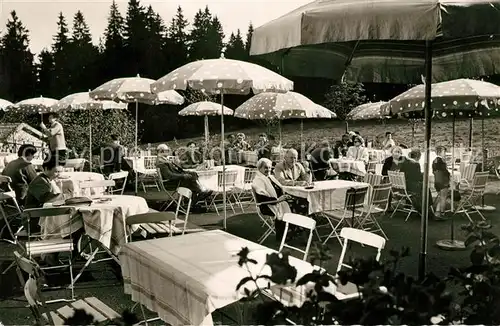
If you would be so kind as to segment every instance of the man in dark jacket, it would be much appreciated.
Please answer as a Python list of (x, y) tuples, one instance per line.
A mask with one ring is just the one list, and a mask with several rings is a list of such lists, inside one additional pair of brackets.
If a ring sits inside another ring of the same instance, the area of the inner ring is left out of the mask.
[(321, 181), (326, 179), (327, 171), (330, 166), (328, 162), (333, 156), (333, 154), (328, 141), (323, 141), (320, 146), (315, 149), (311, 152), (311, 169), (313, 173), (315, 180)]
[(124, 153), (123, 147), (120, 143), (119, 139), (117, 135), (111, 135), (112, 142), (105, 147), (101, 149), (101, 156), (103, 168), (103, 173), (107, 175), (111, 173), (121, 171), (121, 165)]
[(10, 177), (12, 181), (11, 186), (16, 194), (16, 198), (19, 204), (23, 206), (28, 189), (28, 185), (36, 178), (37, 174), (31, 162), (38, 149), (32, 145), (21, 145), (18, 151), (18, 158), (8, 163), (2, 172), (3, 175)]
[[(419, 161), (421, 157), (421, 152), (417, 149), (412, 149), (409, 154), (409, 158), (403, 160), (400, 164), (400, 171), (405, 173), (406, 188), (408, 193), (411, 196), (413, 207), (422, 214), (422, 202), (423, 180), (423, 175)], [(429, 209), (432, 205), (432, 197), (429, 190)]]

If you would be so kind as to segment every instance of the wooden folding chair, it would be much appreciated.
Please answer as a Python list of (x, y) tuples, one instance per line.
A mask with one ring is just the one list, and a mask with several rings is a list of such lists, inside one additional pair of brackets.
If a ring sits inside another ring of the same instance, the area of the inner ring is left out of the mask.
[(465, 190), (461, 197), (462, 197), (454, 214), (461, 213), (465, 214), (471, 223), (475, 221), (471, 218), (471, 214), (478, 214), (483, 221), (485, 218), (476, 206), (483, 196), (485, 191), (489, 175), (488, 171), (483, 172), (476, 172), (471, 186), (469, 189)]
[[(126, 171), (119, 171), (121, 172), (117, 172), (109, 174), (108, 179), (109, 180), (111, 180), (115, 182), (115, 186), (110, 187), (107, 191), (111, 194), (119, 193), (122, 196), (124, 192), (127, 184), (128, 172)], [(121, 188), (116, 188), (116, 182), (121, 179)]]
[(420, 215), (420, 212), (414, 208), (413, 200), (411, 194), (407, 193), (405, 174), (402, 172), (388, 171), (388, 175), (389, 181), (392, 185), (392, 190), (393, 198), (397, 199), (396, 206), (391, 216), (391, 219), (397, 211), (405, 212), (407, 215), (404, 221), (407, 221), (411, 215), (411, 214), (416, 213)]
[(256, 211), (262, 223), (261, 223), (266, 229), (262, 236), (257, 240), (259, 244), (261, 244), (272, 234), (276, 234), (274, 223), (275, 217), (262, 214), (260, 207), (261, 205), (276, 204), (276, 202), (263, 202), (259, 203), (256, 198), (256, 193), (254, 189), (252, 187), (252, 194), (256, 207)]
[(41, 291), (40, 286), (42, 283), (42, 272), (37, 264), (29, 258), (23, 257), (17, 252), (14, 252), (15, 257), (18, 268), (18, 274), (22, 282), (24, 282), (21, 271), (26, 272), (29, 276), (28, 280), (24, 283), (24, 293), (37, 324), (38, 325), (66, 325), (68, 319), (72, 317), (76, 309), (80, 309), (91, 315), (97, 323), (101, 323), (110, 322), (115, 319), (121, 317), (118, 313), (98, 299), (94, 297), (89, 297), (73, 302), (54, 311), (43, 312), (46, 308), (46, 304), (51, 302), (45, 301)]
[(368, 205), (363, 208), (364, 215), (361, 219), (360, 226), (361, 229), (375, 233), (379, 232), (383, 235), (385, 239), (388, 239), (387, 235), (386, 235), (378, 221), (376, 218), (383, 215), (387, 212), (389, 204), (389, 199), (391, 191), (392, 186), (389, 182), (385, 184), (379, 184), (372, 187), (371, 192), (369, 199)]
[(238, 189), (238, 193), (236, 196), (237, 200), (237, 204), (241, 207), (242, 212), (244, 212), (243, 203), (250, 204), (252, 203), (253, 199), (253, 197), (251, 193), (252, 185), (254, 179), (257, 172), (257, 169), (251, 168), (246, 168), (245, 170), (244, 179), (244, 183), (242, 188)]

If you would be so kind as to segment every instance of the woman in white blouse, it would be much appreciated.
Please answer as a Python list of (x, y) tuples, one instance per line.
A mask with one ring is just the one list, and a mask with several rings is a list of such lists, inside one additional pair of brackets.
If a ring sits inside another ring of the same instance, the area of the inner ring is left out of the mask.
[(353, 139), (353, 143), (354, 145), (350, 147), (349, 148), (346, 155), (347, 158), (350, 159), (358, 161), (362, 161), (366, 164), (368, 163), (369, 159), (369, 154), (368, 149), (363, 146), (363, 139), (359, 136), (358, 136)]

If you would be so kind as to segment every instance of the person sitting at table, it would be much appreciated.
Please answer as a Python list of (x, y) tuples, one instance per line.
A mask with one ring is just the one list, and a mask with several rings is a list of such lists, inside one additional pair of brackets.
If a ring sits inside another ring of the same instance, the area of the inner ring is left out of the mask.
[[(403, 158), (399, 166), (399, 171), (405, 173), (405, 180), (407, 193), (410, 195), (413, 207), (422, 215), (422, 202), (423, 180), (423, 175), (419, 161), (421, 157), (421, 153), (419, 149), (412, 149), (408, 155), (408, 158)], [(429, 202), (431, 207), (432, 197), (430, 196)]]
[(280, 184), (286, 186), (304, 186), (310, 181), (308, 176), (302, 164), (298, 162), (298, 152), (294, 149), (288, 149), (285, 154), (282, 162), (276, 164), (274, 171), (274, 175)]
[(320, 145), (320, 146), (313, 150), (310, 155), (311, 155), (310, 161), (312, 173), (313, 173), (315, 180), (319, 181), (326, 180), (327, 172), (330, 166), (329, 161), (333, 156), (333, 154), (328, 141), (324, 140)]
[(267, 205), (260, 205), (260, 212), (264, 215), (274, 217), (277, 242), (280, 241), (283, 235), (285, 227), (285, 224), (282, 220), (284, 214), (291, 212), (290, 206), (287, 202), (290, 198), (290, 196), (284, 195), (282, 188), (278, 184), (278, 183), (270, 173), (272, 169), (272, 161), (266, 158), (260, 158), (257, 163), (257, 170), (258, 170), (252, 183), (252, 188), (255, 193), (257, 203), (262, 203), (267, 202)]
[(348, 134), (344, 134), (342, 137), (341, 141), (336, 143), (334, 150), (334, 158), (346, 157), (349, 147), (353, 146), (353, 142), (351, 140), (351, 136)]
[(273, 148), (274, 148), (276, 143), (275, 138), (272, 134), (267, 137), (267, 141), (265, 145), (259, 149), (258, 150), (257, 154), (259, 159), (263, 158), (272, 159)]
[(111, 135), (111, 143), (107, 144), (104, 148), (101, 148), (101, 156), (103, 168), (103, 173), (106, 175), (116, 172), (122, 171), (122, 164), (124, 153), (124, 147), (120, 143), (119, 137), (116, 135)]
[(402, 148), (398, 146), (394, 146), (391, 150), (391, 156), (388, 157), (384, 160), (382, 168), (382, 173), (383, 177), (388, 175), (388, 171), (399, 171), (400, 169), (400, 164), (405, 158), (403, 154)]
[(15, 192), (17, 201), (19, 205), (23, 206), (27, 193), (29, 184), (37, 177), (36, 171), (31, 162), (33, 159), (37, 151), (36, 146), (26, 144), (21, 146), (18, 151), (18, 158), (8, 163), (2, 172), (2, 174), (11, 178), (11, 184), (12, 188)]
[(356, 161), (362, 161), (366, 164), (368, 164), (369, 158), (369, 153), (367, 149), (363, 145), (363, 139), (359, 136), (357, 136), (353, 138), (353, 143), (354, 145), (350, 147), (349, 148), (346, 155), (347, 158), (352, 159)]
[(234, 147), (236, 150), (240, 150), (245, 151), (249, 149), (250, 148), (249, 144), (245, 141), (246, 137), (245, 134), (241, 133), (238, 133), (236, 137), (236, 139), (234, 143)]
[(194, 204), (207, 198), (213, 193), (205, 189), (199, 181), (197, 173), (193, 171), (187, 171), (185, 170), (170, 159), (171, 151), (169, 147), (165, 144), (160, 144), (157, 148), (157, 157), (156, 166), (161, 174), (162, 179), (165, 183), (171, 181), (178, 184), (181, 187), (185, 187), (189, 189), (193, 192), (193, 199), (192, 201)]
[(435, 219), (439, 220), (443, 219), (442, 215), (446, 209), (446, 203), (448, 196), (450, 185), (450, 180), (451, 176), (448, 170), (446, 162), (444, 158), (446, 152), (446, 148), (442, 146), (438, 146), (436, 149), (436, 157), (432, 163), (432, 169), (434, 176), (434, 184), (437, 194), (435, 210)]
[(393, 148), (391, 147), (397, 146), (392, 138), (392, 134), (389, 130), (385, 135), (385, 139), (382, 144), (382, 150), (387, 151), (389, 151)]
[(187, 145), (187, 149), (181, 154), (179, 158), (181, 167), (185, 169), (194, 169), (199, 165), (202, 163), (202, 155), (194, 142), (189, 142)]
[(259, 139), (255, 145), (254, 149), (258, 151), (259, 150), (265, 146), (266, 146), (267, 142), (268, 142), (268, 138), (266, 134), (264, 133), (263, 133), (259, 135)]

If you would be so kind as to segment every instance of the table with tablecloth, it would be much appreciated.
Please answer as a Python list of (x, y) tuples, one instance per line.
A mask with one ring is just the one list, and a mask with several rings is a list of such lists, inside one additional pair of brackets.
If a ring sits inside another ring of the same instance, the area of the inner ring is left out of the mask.
[(386, 152), (387, 151), (372, 148), (368, 148), (369, 157), (369, 161), (372, 162), (382, 162), (386, 157), (390, 155), (390, 153)]
[[(119, 256), (126, 293), (132, 295), (132, 300), (142, 304), (152, 311), (156, 312), (161, 319), (171, 325), (212, 325), (211, 312), (242, 299), (242, 293), (236, 291), (236, 286), (242, 278), (250, 275), (244, 267), (239, 267), (237, 253), (245, 246), (255, 255), (250, 257), (256, 259), (259, 263), (251, 268), (251, 272), (270, 275), (270, 266), (263, 266), (266, 254), (274, 251), (263, 246), (220, 230), (214, 230), (173, 237), (136, 242), (125, 245), (120, 252)], [(290, 256), (289, 261), (298, 271), (297, 279), (313, 270), (313, 266), (306, 262)], [(293, 292), (288, 290), (287, 294), (299, 296), (305, 293), (299, 287)], [(294, 298), (288, 298), (295, 302)]]
[(343, 159), (329, 159), (329, 163), (332, 169), (337, 172), (344, 173), (350, 173), (359, 176), (365, 176), (367, 172), (366, 169), (366, 164), (362, 161), (353, 160), (349, 159), (341, 158)]
[(258, 161), (258, 152), (256, 151), (242, 151), (240, 152), (241, 158), (241, 162), (246, 164), (247, 165), (256, 166)]
[[(222, 166), (217, 166), (208, 170), (204, 169), (202, 170), (193, 169), (189, 169), (186, 171), (196, 172), (199, 178), (199, 182), (206, 188), (210, 190), (218, 190), (218, 173), (224, 170)], [(237, 175), (235, 185), (238, 188), (243, 188), (244, 185), (245, 167), (236, 165), (226, 165), (226, 171), (236, 171)]]
[[(73, 216), (64, 216), (41, 218), (39, 222), (42, 229), (42, 234), (49, 234), (62, 233), (65, 237), (83, 227), (88, 236), (98, 241), (112, 252), (117, 255), (121, 245), (125, 243), (126, 232), (125, 225), (125, 218), (132, 215), (147, 213), (149, 208), (145, 199), (141, 197), (120, 195), (106, 195), (97, 199), (89, 206), (78, 205), (73, 206), (78, 213)], [(45, 205), (51, 207), (50, 203)]]
[(86, 189), (84, 194), (80, 188), (80, 183), (88, 181), (99, 181), (106, 180), (102, 174), (91, 172), (61, 172), (58, 179), (55, 180), (57, 184), (63, 193), (66, 198), (69, 198), (79, 196), (98, 196), (103, 194), (105, 189), (103, 188), (98, 188)]
[(284, 192), (293, 196), (307, 199), (309, 206), (309, 214), (311, 214), (345, 208), (346, 191), (352, 188), (359, 189), (369, 187), (369, 184), (360, 182), (341, 180), (329, 180), (325, 181), (320, 181), (314, 182), (314, 186), (311, 190), (304, 187), (294, 186), (282, 186)]

